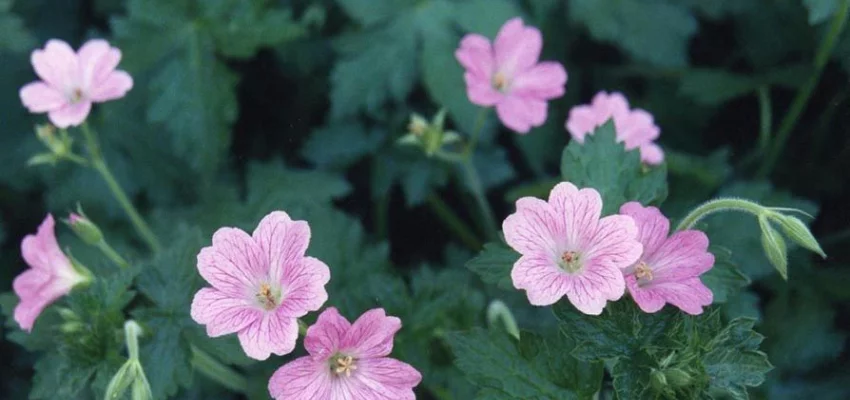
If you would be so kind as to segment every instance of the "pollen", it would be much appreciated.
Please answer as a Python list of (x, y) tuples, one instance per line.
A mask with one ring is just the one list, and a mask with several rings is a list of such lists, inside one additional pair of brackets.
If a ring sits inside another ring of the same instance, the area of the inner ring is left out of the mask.
[(581, 269), (581, 263), (580, 256), (577, 252), (571, 251), (566, 251), (561, 255), (561, 259), (559, 264), (561, 268), (565, 271), (570, 273), (574, 273)]
[(74, 88), (72, 91), (70, 101), (72, 103), (76, 103), (82, 100), (83, 96), (83, 91), (79, 88)]
[(635, 275), (639, 280), (643, 280), (644, 282), (648, 282), (653, 280), (653, 275), (651, 269), (645, 262), (641, 261), (635, 268)]
[(271, 310), (275, 308), (277, 304), (277, 302), (269, 284), (262, 283), (256, 296), (262, 306), (267, 310)]
[(343, 373), (346, 377), (350, 377), (353, 371), (357, 369), (354, 358), (350, 356), (344, 356), (340, 355), (335, 358), (331, 365), (332, 371), (338, 376), (343, 375)]
[(501, 72), (497, 72), (493, 77), (492, 80), (492, 84), (495, 89), (499, 91), (504, 91), (507, 87), (508, 82), (506, 78)]

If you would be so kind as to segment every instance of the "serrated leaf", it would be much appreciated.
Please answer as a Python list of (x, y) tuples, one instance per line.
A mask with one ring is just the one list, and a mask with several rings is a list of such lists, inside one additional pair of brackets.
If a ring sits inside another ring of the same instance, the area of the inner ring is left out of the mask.
[(262, 47), (275, 46), (304, 36), (307, 32), (305, 26), (294, 20), (291, 10), (278, 8), (269, 5), (274, 2), (262, 0), (243, 1), (239, 0), (205, 0), (198, 3), (201, 7), (200, 13), (205, 20), (209, 21), (212, 35), (216, 42), (216, 48), (226, 56), (238, 58), (250, 58)]
[(301, 152), (304, 157), (320, 168), (346, 168), (369, 154), (374, 153), (387, 136), (385, 130), (368, 130), (355, 120), (349, 121), (343, 121), (315, 130), (303, 146)]
[[(689, 40), (697, 31), (697, 21), (683, 5), (660, 0), (576, 0), (569, 3), (570, 14), (573, 20), (586, 26), (592, 36), (598, 40), (613, 42), (635, 59), (661, 66), (682, 66), (687, 64), (687, 48)], [(656, 21), (666, 21), (662, 25)]]
[(637, 201), (645, 205), (657, 205), (667, 196), (666, 173), (666, 166), (644, 167), (640, 160), (639, 150), (626, 151), (624, 145), (616, 142), (616, 135), (613, 122), (609, 121), (595, 130), (593, 134), (587, 136), (583, 144), (573, 140), (563, 151), (561, 163), (562, 178), (581, 188), (588, 187), (599, 191), (603, 201), (603, 215), (617, 213), (621, 205), (629, 201)]
[(501, 242), (486, 243), (483, 249), (476, 257), (471, 259), (464, 266), (477, 274), (485, 283), (496, 285), (500, 288), (506, 290), (514, 290), (511, 279), (511, 271), (515, 262), (519, 259), (519, 254), (514, 251)]
[(715, 336), (709, 344), (710, 349), (703, 358), (705, 369), (710, 377), (709, 384), (709, 392), (715, 396), (725, 395), (737, 399), (748, 399), (747, 388), (757, 386), (764, 382), (765, 374), (773, 368), (764, 353), (757, 349), (764, 337), (753, 331), (754, 320), (746, 318), (739, 318), (734, 320)]
[(561, 330), (540, 334), (526, 331), (522, 332), (519, 347), (522, 356), (530, 361), (549, 380), (562, 387), (569, 388), (581, 398), (591, 399), (600, 389), (604, 372), (602, 362), (583, 362), (569, 355), (574, 350), (576, 343), (572, 340)]
[(713, 301), (715, 304), (720, 303), (725, 303), (729, 297), (736, 295), (739, 291), (750, 283), (750, 279), (739, 270), (731, 261), (731, 252), (727, 249), (717, 246), (712, 246), (709, 250), (714, 256), (715, 261), (712, 269), (700, 276), (701, 281), (710, 289), (713, 294)]
[(474, 382), (480, 389), (477, 399), (502, 398), (538, 400), (573, 399), (577, 398), (576, 394), (549, 381), (539, 367), (522, 356), (517, 345), (504, 333), (497, 331), (486, 331), (479, 328), (463, 333), (453, 333), (446, 336), (456, 358), (456, 365), (463, 371), (467, 378)]

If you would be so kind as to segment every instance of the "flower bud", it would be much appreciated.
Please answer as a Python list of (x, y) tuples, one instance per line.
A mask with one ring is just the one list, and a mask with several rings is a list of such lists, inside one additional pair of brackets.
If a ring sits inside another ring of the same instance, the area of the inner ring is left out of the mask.
[(784, 240), (772, 226), (769, 221), (767, 215), (763, 214), (758, 216), (759, 224), (762, 232), (761, 239), (763, 248), (768, 259), (778, 271), (782, 278), (787, 280), (787, 249)]
[(80, 209), (77, 210), (81, 213), (79, 214), (71, 212), (66, 222), (67, 224), (81, 240), (90, 245), (96, 245), (103, 241), (103, 235), (101, 231), (93, 222), (86, 218)]
[(106, 400), (110, 400), (122, 398), (124, 393), (136, 379), (136, 367), (137, 361), (129, 358), (121, 367), (112, 378), (107, 387), (104, 398)]
[(787, 237), (799, 245), (811, 251), (816, 253), (825, 258), (826, 256), (819, 244), (805, 224), (800, 220), (793, 216), (776, 213), (772, 213), (771, 219), (776, 222)]
[(440, 110), (432, 119), (430, 122), (423, 117), (417, 114), (412, 114), (408, 126), (408, 133), (398, 140), (398, 144), (409, 145), (417, 145), (421, 147), (428, 156), (432, 156), (440, 150), (446, 145), (460, 141), (460, 137), (457, 133), (450, 131), (444, 131), (445, 114), (445, 110)]
[(42, 125), (36, 125), (35, 131), (37, 138), (54, 154), (63, 154), (67, 150), (64, 141), (56, 135), (56, 129), (53, 125), (47, 124)]
[(80, 321), (79, 317), (74, 311), (69, 308), (65, 307), (55, 307), (58, 314), (66, 321)]
[(83, 330), (84, 326), (83, 322), (77, 321), (67, 321), (59, 325), (59, 329), (62, 333), (69, 334), (74, 334)]
[(650, 386), (658, 392), (666, 391), (668, 384), (665, 374), (660, 371), (656, 369), (653, 369), (650, 374)]
[(422, 136), (428, 128), (428, 121), (420, 115), (414, 113), (411, 116), (411, 120), (408, 125), (408, 131), (415, 136)]
[(494, 300), (489, 305), (487, 309), (487, 320), (490, 326), (495, 326), (501, 322), (505, 331), (518, 340), (520, 339), (520, 332), (516, 321), (510, 310), (505, 303), (499, 300)]
[(690, 374), (681, 369), (677, 368), (672, 368), (664, 371), (664, 375), (667, 381), (672, 387), (677, 388), (687, 386), (692, 382), (692, 378)]

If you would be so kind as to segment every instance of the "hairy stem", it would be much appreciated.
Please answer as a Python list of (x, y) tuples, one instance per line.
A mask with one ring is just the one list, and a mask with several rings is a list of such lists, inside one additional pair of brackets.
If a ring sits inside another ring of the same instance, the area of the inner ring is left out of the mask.
[(702, 219), (712, 214), (723, 211), (737, 211), (746, 212), (755, 215), (761, 214), (766, 208), (756, 203), (748, 200), (737, 198), (719, 198), (702, 204), (690, 212), (679, 224), (676, 229), (678, 231), (686, 230), (694, 227)]
[(457, 237), (467, 247), (471, 250), (476, 251), (480, 250), (482, 246), (475, 235), (444, 201), (434, 194), (428, 196), (428, 203), (434, 212)]

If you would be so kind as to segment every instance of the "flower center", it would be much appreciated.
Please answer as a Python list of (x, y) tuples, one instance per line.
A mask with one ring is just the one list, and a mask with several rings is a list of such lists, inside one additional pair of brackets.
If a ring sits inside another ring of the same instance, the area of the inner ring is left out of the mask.
[(338, 376), (345, 375), (346, 377), (350, 377), (353, 371), (357, 369), (355, 362), (356, 361), (352, 356), (344, 355), (338, 355), (333, 357), (330, 365), (332, 371)]
[(582, 267), (581, 260), (581, 256), (577, 252), (571, 251), (567, 251), (562, 254), (561, 259), (559, 265), (563, 270), (569, 273), (575, 273), (579, 271)]
[(503, 93), (507, 88), (508, 84), (507, 79), (501, 72), (497, 72), (492, 79), (492, 84), (495, 89)]
[(649, 282), (653, 280), (653, 276), (651, 268), (647, 264), (646, 262), (642, 261), (635, 267), (635, 276), (641, 283), (645, 283)]
[(268, 283), (262, 283), (256, 295), (258, 301), (266, 310), (270, 310), (274, 309), (277, 305), (277, 301), (276, 297)]
[(79, 102), (83, 99), (83, 93), (81, 89), (79, 88), (75, 88), (71, 91), (70, 100), (71, 104), (75, 104)]

